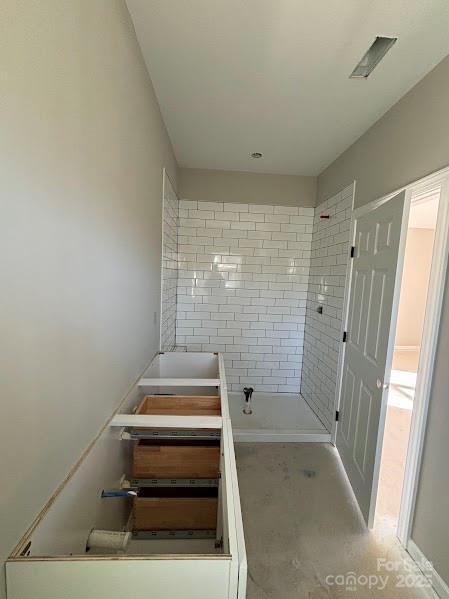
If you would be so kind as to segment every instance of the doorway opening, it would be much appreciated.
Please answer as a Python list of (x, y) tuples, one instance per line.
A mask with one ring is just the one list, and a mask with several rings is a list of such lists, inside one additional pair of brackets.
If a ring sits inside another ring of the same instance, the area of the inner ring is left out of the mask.
[(388, 195), (355, 209), (351, 221), (351, 260), (346, 279), (344, 305), (343, 340), (340, 351), (334, 441), (361, 515), (369, 528), (375, 527), (382, 537), (396, 536), (415, 561), (421, 559), (412, 539), (412, 527), (426, 432), (426, 425), (445, 288), (449, 249), (449, 166), (439, 171)]
[(420, 362), (427, 304), (434, 251), (441, 187), (437, 186), (418, 193), (412, 193), (408, 223), (398, 309), (392, 365), (389, 382), (375, 519), (375, 527), (381, 527), (397, 534), (401, 508), (401, 499), (403, 495), (404, 480), (415, 399), (417, 379), (420, 375)]

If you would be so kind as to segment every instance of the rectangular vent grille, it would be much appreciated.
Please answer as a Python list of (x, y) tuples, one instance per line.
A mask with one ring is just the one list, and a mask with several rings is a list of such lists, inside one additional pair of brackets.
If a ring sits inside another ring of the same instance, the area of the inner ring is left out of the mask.
[(394, 44), (397, 40), (397, 38), (382, 37), (377, 37), (374, 41), (363, 57), (352, 72), (349, 78), (367, 78)]

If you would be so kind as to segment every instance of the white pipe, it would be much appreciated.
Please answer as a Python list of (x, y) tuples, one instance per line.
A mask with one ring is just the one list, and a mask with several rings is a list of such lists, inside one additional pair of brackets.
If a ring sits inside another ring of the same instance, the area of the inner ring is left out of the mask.
[(129, 542), (131, 536), (131, 532), (110, 531), (93, 529), (90, 533), (87, 542), (87, 548), (99, 548), (121, 550), (125, 550)]

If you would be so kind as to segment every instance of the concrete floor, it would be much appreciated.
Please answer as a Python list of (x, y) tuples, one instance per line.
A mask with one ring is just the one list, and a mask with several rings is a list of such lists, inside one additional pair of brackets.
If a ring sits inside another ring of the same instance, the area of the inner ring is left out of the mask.
[[(414, 576), (420, 576), (408, 555), (400, 546), (390, 528), (368, 532), (364, 526), (333, 447), (329, 444), (309, 443), (289, 444), (269, 443), (235, 445), (249, 567), (247, 599), (292, 599), (357, 598), (416, 599), (437, 597), (429, 588), (416, 588)], [(387, 559), (396, 570), (392, 572), (377, 568), (377, 559)], [(406, 584), (412, 583), (413, 588), (400, 588), (401, 575), (409, 575)], [(345, 575), (351, 572), (359, 579), (354, 582)], [(376, 576), (371, 579), (371, 590), (366, 576)], [(344, 580), (330, 577), (341, 576)]]

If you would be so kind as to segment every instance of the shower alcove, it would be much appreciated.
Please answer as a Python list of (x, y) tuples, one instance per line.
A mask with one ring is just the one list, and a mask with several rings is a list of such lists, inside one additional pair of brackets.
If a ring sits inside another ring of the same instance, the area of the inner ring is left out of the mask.
[[(349, 258), (350, 223), (353, 203), (354, 185), (349, 186), (315, 208), (218, 202), (178, 200), (167, 176), (164, 183), (163, 224), (162, 315), (161, 326), (162, 349), (184, 352), (209, 351), (222, 353), (226, 366), (231, 416), (235, 439), (241, 441), (329, 441), (334, 424), (338, 365), (341, 342), (344, 290)], [(254, 388), (251, 416), (243, 413), (245, 386)]]

